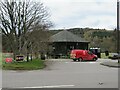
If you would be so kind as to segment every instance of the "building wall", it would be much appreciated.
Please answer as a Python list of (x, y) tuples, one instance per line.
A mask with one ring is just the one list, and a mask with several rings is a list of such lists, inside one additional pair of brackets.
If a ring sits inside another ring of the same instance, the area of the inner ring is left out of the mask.
[(52, 55), (56, 55), (61, 56), (63, 55), (64, 56), (68, 55), (72, 49), (84, 49), (82, 50), (88, 49), (88, 43), (84, 43), (72, 42), (56, 42), (52, 44), (53, 50), (52, 51)]

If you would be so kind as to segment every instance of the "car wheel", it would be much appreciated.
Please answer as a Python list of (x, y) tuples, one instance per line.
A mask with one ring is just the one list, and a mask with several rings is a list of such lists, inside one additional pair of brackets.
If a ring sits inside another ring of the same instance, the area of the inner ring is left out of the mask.
[(76, 61), (76, 59), (73, 59), (73, 61)]
[(97, 59), (98, 58), (93, 58), (93, 61), (96, 61)]
[(77, 60), (81, 62), (81, 61), (84, 59), (80, 58)]

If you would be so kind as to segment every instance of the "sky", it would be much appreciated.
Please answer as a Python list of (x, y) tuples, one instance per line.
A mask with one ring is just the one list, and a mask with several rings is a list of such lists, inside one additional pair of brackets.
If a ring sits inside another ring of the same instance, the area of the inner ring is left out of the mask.
[(55, 26), (51, 28), (53, 29), (61, 29), (78, 28), (87, 28), (102, 29), (112, 30), (116, 28), (117, 24), (117, 0), (41, 0), (44, 4), (48, 9), (48, 11), (50, 14), (51, 15), (50, 19), (53, 23), (54, 25)]

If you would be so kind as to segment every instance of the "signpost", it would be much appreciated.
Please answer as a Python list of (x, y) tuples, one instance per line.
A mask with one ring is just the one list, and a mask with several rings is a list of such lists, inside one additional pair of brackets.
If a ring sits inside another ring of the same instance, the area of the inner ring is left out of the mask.
[(22, 55), (17, 55), (16, 57), (16, 61), (23, 61), (24, 60), (24, 56)]
[(10, 63), (14, 60), (11, 58), (6, 58), (5, 61), (6, 63)]

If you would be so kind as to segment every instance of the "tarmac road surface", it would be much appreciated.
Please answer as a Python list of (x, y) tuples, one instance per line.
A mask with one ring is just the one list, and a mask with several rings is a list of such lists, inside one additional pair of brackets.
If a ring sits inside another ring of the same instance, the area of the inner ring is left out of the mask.
[(42, 70), (24, 71), (7, 71), (7, 70), (2, 71), (2, 88), (39, 88), (118, 88), (118, 68), (113, 68), (100, 65), (100, 63), (105, 61), (109, 61), (109, 59), (100, 59), (95, 62), (96, 61), (82, 62), (73, 62), (72, 60), (68, 59), (49, 59), (51, 60), (46, 60), (46, 64), (47, 66), (46, 68)]

